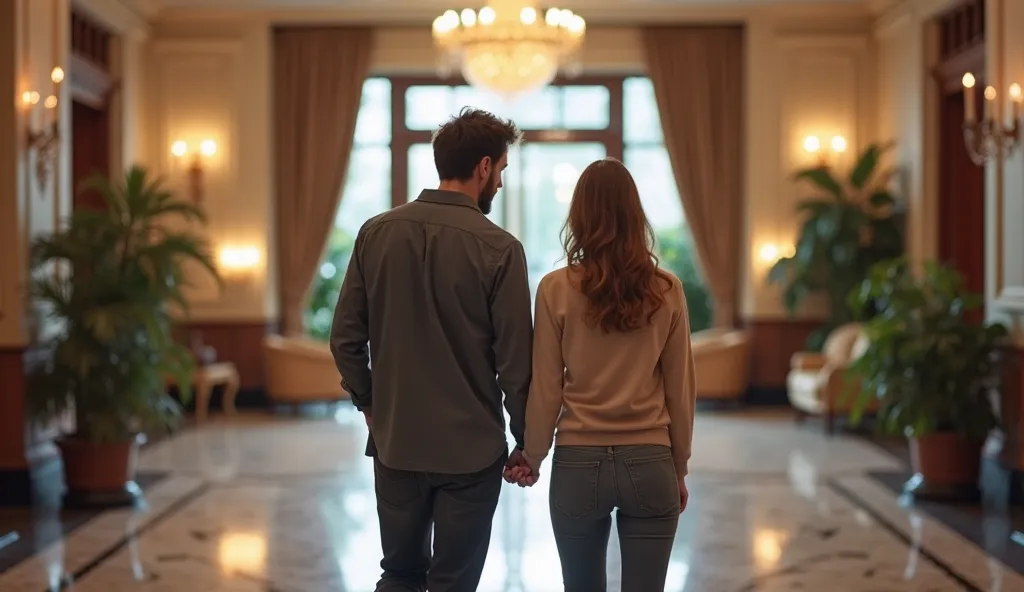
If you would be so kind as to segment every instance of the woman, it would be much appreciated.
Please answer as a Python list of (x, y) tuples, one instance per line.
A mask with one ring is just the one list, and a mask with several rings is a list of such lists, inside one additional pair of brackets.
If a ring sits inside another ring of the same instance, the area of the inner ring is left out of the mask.
[(536, 303), (532, 385), (527, 408), (525, 458), (533, 473), (519, 484), (532, 484), (555, 438), (550, 495), (550, 511), (566, 591), (595, 592), (606, 590), (606, 552), (614, 508), (621, 549), (622, 590), (633, 592), (662, 591), (679, 517), (689, 498), (684, 480), (690, 455), (695, 386), (687, 308), (680, 280), (658, 268), (654, 251), (654, 237), (632, 176), (621, 162), (610, 158), (590, 164), (577, 182), (563, 234), (567, 266), (544, 277), (539, 286)]

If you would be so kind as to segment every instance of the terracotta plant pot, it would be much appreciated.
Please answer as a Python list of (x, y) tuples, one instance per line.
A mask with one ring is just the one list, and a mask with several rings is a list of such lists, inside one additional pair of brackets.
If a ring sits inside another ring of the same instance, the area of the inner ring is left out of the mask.
[(138, 438), (122, 442), (97, 444), (81, 438), (69, 437), (57, 442), (63, 459), (67, 491), (65, 502), (70, 505), (95, 505), (108, 506), (131, 505), (137, 500), (141, 492), (134, 481), (139, 447)]
[(910, 439), (911, 462), (915, 475), (907, 484), (905, 491), (919, 497), (966, 498), (976, 497), (979, 490), (978, 485), (981, 463), (981, 454), (984, 442), (980, 440), (971, 439), (956, 433), (938, 433), (927, 436)]

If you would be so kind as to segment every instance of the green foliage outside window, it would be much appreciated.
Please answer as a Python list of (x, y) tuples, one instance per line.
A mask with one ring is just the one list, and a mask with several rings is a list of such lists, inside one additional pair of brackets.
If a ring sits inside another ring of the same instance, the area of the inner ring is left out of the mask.
[[(335, 228), (328, 244), (323, 263), (313, 283), (305, 316), (305, 321), (308, 335), (314, 339), (326, 341), (329, 337), (333, 314), (355, 239), (341, 228)], [(713, 322), (712, 300), (695, 259), (695, 250), (688, 234), (680, 228), (658, 231), (657, 240), (660, 263), (663, 268), (679, 277), (683, 284), (689, 310), (692, 332), (710, 328)]]
[(305, 322), (307, 333), (311, 338), (323, 341), (328, 341), (334, 312), (354, 243), (354, 238), (341, 228), (335, 227), (329, 240), (323, 262), (313, 283), (305, 315)]
[(696, 252), (689, 233), (680, 228), (657, 231), (658, 254), (661, 267), (677, 276), (682, 282), (689, 312), (691, 333), (711, 328), (713, 324), (713, 302), (696, 260)]

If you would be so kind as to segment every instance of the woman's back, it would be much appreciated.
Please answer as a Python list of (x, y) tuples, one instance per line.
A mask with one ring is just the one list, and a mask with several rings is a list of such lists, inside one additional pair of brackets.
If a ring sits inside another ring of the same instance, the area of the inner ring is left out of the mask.
[[(678, 334), (689, 334), (682, 287), (678, 279), (668, 274), (658, 273), (657, 281), (664, 286), (665, 301), (641, 327), (628, 331), (606, 331), (588, 320), (589, 301), (582, 292), (572, 270), (564, 268), (545, 276), (538, 289), (537, 302), (538, 322), (553, 322), (560, 330), (553, 332), (540, 330), (535, 341), (535, 393), (539, 398), (546, 395), (542, 386), (546, 378), (559, 372), (559, 357), (565, 371), (559, 394), (563, 410), (557, 422), (557, 440), (559, 445), (614, 445), (670, 443), (670, 419), (666, 402), (666, 369), (671, 385), (675, 375), (684, 373), (689, 351), (669, 351), (668, 355), (677, 359), (662, 359), (674, 329)], [(550, 439), (543, 439), (534, 446), (528, 446), (528, 455), (551, 445)]]
[(663, 590), (679, 515), (689, 496), (684, 482), (691, 447), (695, 381), (685, 298), (679, 280), (657, 269), (653, 231), (645, 216), (634, 180), (621, 162), (609, 158), (589, 165), (576, 185), (563, 235), (567, 267), (543, 277), (536, 299), (532, 383), (527, 405), (525, 458), (535, 476), (557, 433), (550, 493), (550, 512), (567, 592), (606, 590), (606, 552), (613, 511), (620, 542), (623, 590)]

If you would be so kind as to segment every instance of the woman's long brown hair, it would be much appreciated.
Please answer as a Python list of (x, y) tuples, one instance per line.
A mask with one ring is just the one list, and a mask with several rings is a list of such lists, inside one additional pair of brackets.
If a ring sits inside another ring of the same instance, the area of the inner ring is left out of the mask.
[(644, 212), (637, 187), (627, 168), (619, 160), (607, 158), (593, 163), (585, 169), (577, 182), (562, 235), (568, 266), (578, 287), (589, 301), (586, 319), (591, 325), (600, 327), (606, 332), (628, 332), (649, 324), (654, 315), (665, 303), (665, 293), (670, 285), (657, 267), (654, 232)]

